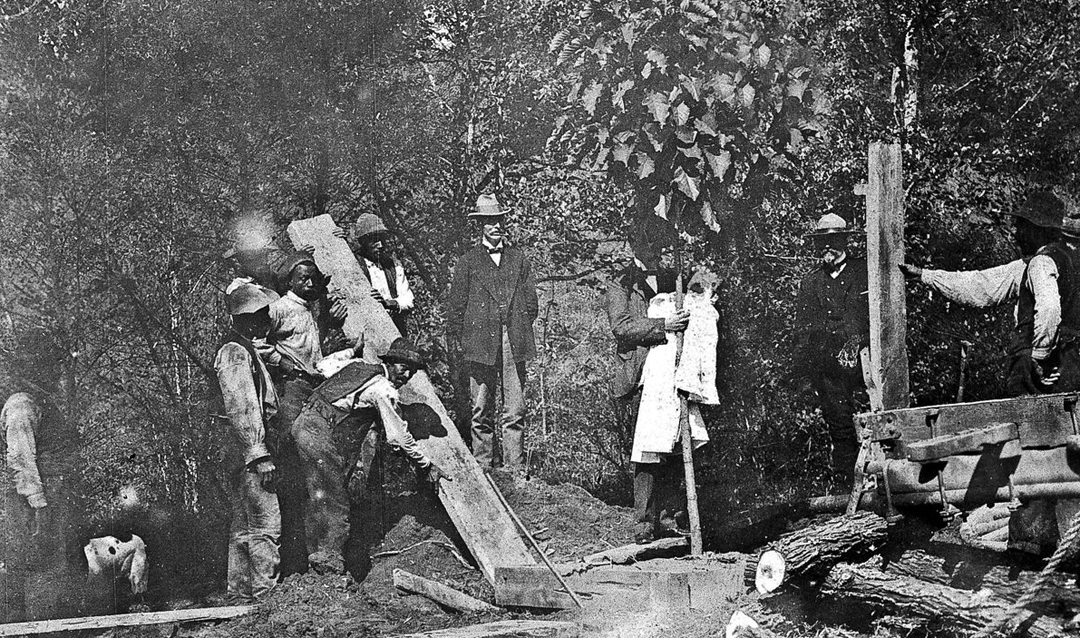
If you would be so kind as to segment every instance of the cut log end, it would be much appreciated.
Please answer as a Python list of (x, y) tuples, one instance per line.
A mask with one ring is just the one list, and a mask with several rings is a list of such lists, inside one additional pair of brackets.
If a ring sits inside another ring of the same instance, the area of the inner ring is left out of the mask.
[(783, 582), (786, 569), (786, 564), (783, 556), (775, 550), (766, 550), (759, 558), (755, 576), (755, 587), (759, 594), (767, 594), (776, 590)]

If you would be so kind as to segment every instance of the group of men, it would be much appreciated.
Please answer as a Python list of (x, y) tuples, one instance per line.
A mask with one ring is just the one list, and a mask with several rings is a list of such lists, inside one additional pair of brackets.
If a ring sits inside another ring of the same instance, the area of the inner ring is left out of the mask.
[[(349, 310), (330, 290), (307, 245), (287, 253), (276, 250), (270, 242), (241, 239), (226, 256), (234, 257), (242, 272), (225, 290), (233, 327), (215, 362), (226, 416), (238, 444), (232, 468), (233, 519), (229, 555), (228, 596), (238, 600), (260, 599), (273, 589), (280, 575), (283, 526), (301, 529), (307, 567), (321, 573), (346, 574), (345, 547), (349, 534), (350, 484), (362, 486), (377, 446), (375, 435), (381, 430), (389, 446), (403, 453), (432, 485), (451, 479), (425, 455), (409, 431), (397, 390), (426, 365), (420, 353), (405, 336), (397, 339), (377, 359), (365, 352), (363, 335), (353, 344), (342, 344), (340, 328)], [(523, 450), (525, 362), (536, 353), (532, 325), (537, 313), (537, 298), (529, 261), (506, 237), (506, 212), (494, 196), (482, 195), (469, 217), (475, 221), (481, 242), (458, 260), (451, 289), (447, 340), (464, 355), (470, 386), (473, 452), (482, 467), (503, 465), (512, 471), (523, 472)], [(408, 333), (407, 316), (416, 303), (403, 268), (388, 250), (388, 229), (377, 215), (361, 214), (352, 226), (353, 246), (374, 298), (383, 306), (403, 335)], [(501, 447), (495, 437), (495, 406), (501, 397)]]

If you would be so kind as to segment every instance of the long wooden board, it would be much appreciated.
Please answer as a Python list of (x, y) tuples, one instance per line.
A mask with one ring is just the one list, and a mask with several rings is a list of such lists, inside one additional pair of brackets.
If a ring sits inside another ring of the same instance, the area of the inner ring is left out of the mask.
[(254, 612), (258, 607), (250, 605), (211, 608), (189, 609), (167, 611), (70, 618), (19, 623), (0, 624), (0, 636), (18, 636), (48, 633), (122, 627), (144, 626), (160, 624), (224, 620), (247, 615)]
[[(723, 555), (722, 559), (697, 561), (655, 560), (629, 565), (614, 565), (588, 567), (583, 563), (557, 565), (556, 568), (583, 601), (586, 609), (611, 609), (613, 605), (622, 608), (680, 610), (694, 609), (708, 610), (725, 600), (739, 595), (745, 591), (747, 559), (745, 555)], [(551, 572), (541, 567), (509, 567), (497, 569), (496, 600), (499, 605), (554, 609), (570, 609), (576, 606)]]
[(453, 629), (439, 630), (398, 636), (397, 638), (577, 638), (582, 635), (580, 627), (575, 622), (561, 621), (511, 620), (475, 625)]
[(905, 341), (906, 329), (906, 284), (898, 265), (904, 261), (904, 198), (901, 149), (898, 143), (872, 142), (869, 147), (866, 201), (867, 215), (867, 262), (869, 282), (871, 375), (880, 393), (884, 409), (902, 408), (909, 406), (908, 360)]
[[(494, 584), (496, 567), (536, 565), (510, 517), (485, 479), (482, 471), (439, 400), (427, 375), (420, 371), (401, 390), (401, 401), (412, 432), (421, 450), (453, 479), (440, 482), (438, 495), (447, 512), (488, 580)], [(344, 327), (347, 338), (356, 339), (361, 333), (365, 335), (365, 358), (384, 353), (399, 333), (383, 307), (371, 297), (371, 286), (346, 242), (332, 235), (335, 224), (327, 214), (313, 218), (294, 221), (288, 227), (289, 236), (296, 245), (313, 245), (315, 260), (322, 272), (331, 276), (330, 288), (342, 295), (349, 311)]]

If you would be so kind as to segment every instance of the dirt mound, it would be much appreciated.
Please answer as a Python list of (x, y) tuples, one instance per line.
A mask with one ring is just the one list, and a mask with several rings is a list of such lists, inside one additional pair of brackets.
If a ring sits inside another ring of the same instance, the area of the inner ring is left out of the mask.
[(630, 508), (607, 505), (582, 488), (571, 484), (552, 485), (535, 478), (527, 480), (496, 472), (496, 481), (511, 506), (554, 562), (570, 562), (589, 554), (628, 544), (633, 543), (633, 514)]

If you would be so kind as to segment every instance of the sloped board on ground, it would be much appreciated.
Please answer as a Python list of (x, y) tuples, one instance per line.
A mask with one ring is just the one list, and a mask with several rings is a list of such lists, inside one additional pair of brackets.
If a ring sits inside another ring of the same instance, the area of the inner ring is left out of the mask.
[(125, 627), (146, 626), (160, 624), (227, 620), (256, 612), (257, 606), (246, 605), (224, 607), (110, 615), (106, 616), (80, 617), (19, 623), (0, 624), (0, 636), (22, 636), (39, 634)]
[[(580, 564), (555, 566), (588, 608), (617, 606), (622, 608), (691, 609), (710, 609), (726, 599), (732, 599), (745, 591), (746, 556), (728, 561), (646, 561), (629, 566), (617, 565), (590, 568), (583, 571)], [(496, 602), (500, 605), (555, 609), (570, 609), (576, 606), (551, 572), (542, 567), (507, 567), (496, 569)]]
[[(401, 391), (401, 401), (412, 432), (421, 450), (453, 479), (440, 482), (439, 497), (450, 517), (487, 578), (494, 583), (496, 567), (536, 565), (513, 522), (486, 481), (481, 469), (466, 446), (437, 396), (428, 376), (420, 371)], [(327, 214), (315, 218), (293, 221), (287, 230), (293, 242), (299, 245), (308, 244), (314, 247), (314, 258), (323, 273), (331, 276), (331, 288), (343, 296), (349, 312), (343, 328), (347, 336), (353, 340), (362, 332), (365, 336), (365, 357), (385, 352), (399, 334), (388, 314), (370, 295), (371, 287), (345, 241), (332, 235), (335, 224)]]
[(580, 628), (576, 623), (564, 621), (510, 620), (469, 626), (453, 629), (439, 630), (398, 636), (398, 638), (578, 638), (582, 634)]

